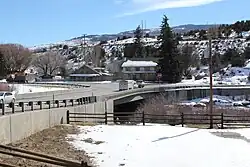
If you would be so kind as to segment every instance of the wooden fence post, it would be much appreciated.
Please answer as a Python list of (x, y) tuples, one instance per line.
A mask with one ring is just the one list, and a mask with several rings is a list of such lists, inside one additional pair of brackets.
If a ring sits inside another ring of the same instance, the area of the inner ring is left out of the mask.
[(108, 122), (108, 114), (106, 110), (105, 112), (105, 123), (107, 126)]
[(221, 115), (221, 129), (225, 128), (223, 127), (224, 121), (224, 116), (222, 112)]
[(70, 114), (68, 109), (66, 114), (67, 124), (70, 124), (69, 116)]
[(181, 124), (183, 128), (184, 126), (184, 115), (185, 114), (181, 113)]
[(145, 114), (143, 110), (142, 114), (142, 118), (143, 126), (145, 126)]
[(2, 113), (2, 115), (5, 115), (5, 103), (1, 103)]

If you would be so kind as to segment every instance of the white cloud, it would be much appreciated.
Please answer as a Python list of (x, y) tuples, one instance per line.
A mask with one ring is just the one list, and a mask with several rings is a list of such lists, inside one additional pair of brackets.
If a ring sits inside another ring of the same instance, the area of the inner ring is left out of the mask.
[(133, 15), (146, 12), (153, 11), (170, 8), (176, 8), (187, 7), (191, 7), (205, 5), (221, 1), (224, 1), (222, 0), (132, 0), (132, 4), (136, 7), (136, 10), (131, 12), (125, 13), (117, 17), (120, 17), (132, 15)]

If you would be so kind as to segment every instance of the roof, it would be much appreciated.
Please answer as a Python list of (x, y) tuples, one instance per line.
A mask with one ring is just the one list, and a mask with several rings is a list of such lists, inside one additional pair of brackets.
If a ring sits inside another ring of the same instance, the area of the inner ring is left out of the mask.
[(158, 65), (158, 64), (152, 61), (131, 61), (129, 60), (125, 62), (122, 64), (122, 67), (154, 67)]
[(100, 76), (100, 74), (71, 74), (70, 77), (91, 77)]

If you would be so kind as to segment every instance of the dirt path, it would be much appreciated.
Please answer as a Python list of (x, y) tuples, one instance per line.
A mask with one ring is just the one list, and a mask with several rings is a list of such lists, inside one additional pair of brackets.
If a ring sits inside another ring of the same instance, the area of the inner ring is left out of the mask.
[[(75, 150), (73, 147), (68, 144), (65, 138), (68, 134), (74, 134), (78, 133), (78, 131), (76, 127), (72, 126), (64, 125), (66, 126), (56, 126), (56, 127), (44, 130), (16, 143), (10, 144), (10, 146), (12, 146), (40, 153), (43, 153), (69, 160), (73, 160), (81, 162), (82, 161), (89, 162), (89, 161), (88, 157), (86, 157), (84, 152)], [(24, 159), (22, 158), (7, 156), (0, 155), (0, 162), (8, 163), (14, 165), (25, 167), (52, 167), (53, 165), (46, 164)]]

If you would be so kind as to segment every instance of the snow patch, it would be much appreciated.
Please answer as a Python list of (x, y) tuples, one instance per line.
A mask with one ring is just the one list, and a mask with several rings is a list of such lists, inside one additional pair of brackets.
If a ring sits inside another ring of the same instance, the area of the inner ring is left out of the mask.
[(156, 63), (152, 61), (131, 61), (129, 60), (125, 62), (122, 64), (122, 67), (153, 67), (157, 66), (157, 63)]
[(61, 90), (65, 90), (68, 88), (58, 87), (53, 87), (37, 86), (32, 86), (20, 84), (16, 84), (12, 86), (12, 92), (14, 92), (16, 94), (21, 94), (32, 93), (41, 92), (56, 91)]
[[(68, 142), (78, 149), (86, 151), (93, 159), (95, 165), (103, 167), (115, 167), (119, 166), (134, 167), (141, 167), (163, 166), (180, 167), (184, 166), (201, 167), (199, 166), (206, 167), (216, 166), (225, 167), (236, 167), (249, 166), (245, 164), (250, 164), (249, 153), (250, 155), (249, 143), (242, 138), (250, 137), (250, 129), (238, 130), (232, 130), (232, 133), (228, 130), (216, 130), (185, 128), (179, 127), (150, 125), (148, 126), (109, 126), (101, 125), (99, 126), (88, 126), (80, 127), (81, 133), (76, 135), (69, 135), (70, 141)], [(241, 136), (242, 139), (238, 139), (219, 137), (211, 133), (216, 131), (219, 132), (227, 132)]]

